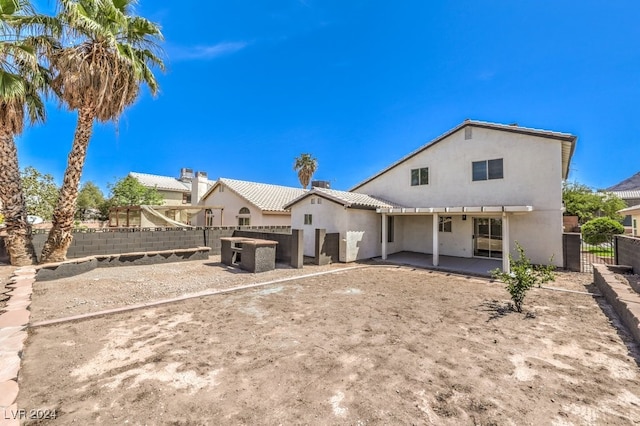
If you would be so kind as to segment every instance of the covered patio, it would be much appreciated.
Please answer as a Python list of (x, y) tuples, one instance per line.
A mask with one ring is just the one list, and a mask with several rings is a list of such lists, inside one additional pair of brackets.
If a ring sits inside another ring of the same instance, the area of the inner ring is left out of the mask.
[(404, 251), (387, 255), (386, 261), (379, 257), (374, 259), (375, 261), (393, 264), (413, 266), (421, 268), (429, 269), (460, 274), (464, 274), (487, 277), (491, 276), (490, 271), (502, 267), (502, 259), (468, 258), (440, 255), (438, 265), (434, 267), (433, 260), (433, 256), (429, 254)]
[[(381, 260), (389, 260), (392, 255), (387, 254), (388, 230), (387, 216), (432, 216), (432, 254), (425, 255), (418, 260), (425, 267), (455, 271), (464, 271), (478, 275), (491, 275), (487, 271), (498, 268), (506, 272), (510, 271), (509, 257), (510, 249), (510, 217), (515, 214), (526, 214), (533, 211), (533, 207), (525, 205), (505, 205), (501, 206), (477, 206), (447, 207), (377, 208), (376, 212), (382, 216)], [(486, 259), (483, 254), (478, 253), (472, 258), (448, 256), (440, 254), (439, 235), (439, 219), (446, 216), (461, 216), (466, 221), (467, 215), (473, 218), (495, 218), (500, 227), (499, 238), (491, 238), (491, 233), (485, 235), (476, 228), (469, 237), (474, 239), (477, 244), (481, 242), (488, 247)], [(501, 253), (501, 260), (493, 260), (491, 253), (496, 242), (498, 246), (496, 251)]]

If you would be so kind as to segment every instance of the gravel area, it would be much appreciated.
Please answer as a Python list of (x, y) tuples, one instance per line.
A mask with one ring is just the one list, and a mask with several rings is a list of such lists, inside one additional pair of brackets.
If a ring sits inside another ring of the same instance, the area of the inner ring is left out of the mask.
[(31, 321), (36, 322), (94, 312), (135, 304), (154, 301), (176, 297), (205, 290), (221, 290), (244, 285), (332, 270), (353, 266), (346, 264), (334, 264), (325, 266), (305, 265), (303, 269), (295, 269), (283, 264), (276, 265), (276, 270), (255, 274), (233, 267), (223, 266), (218, 255), (211, 257), (207, 260), (171, 263), (156, 265), (101, 268), (73, 277), (44, 282), (35, 282), (33, 292), (33, 301), (31, 305)]

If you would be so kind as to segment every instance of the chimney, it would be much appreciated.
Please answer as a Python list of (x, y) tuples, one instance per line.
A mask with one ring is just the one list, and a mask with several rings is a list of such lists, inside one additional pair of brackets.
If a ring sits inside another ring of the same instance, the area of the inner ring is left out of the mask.
[(315, 187), (327, 189), (330, 189), (330, 182), (328, 181), (321, 180), (311, 181), (311, 186), (312, 188)]
[(207, 172), (202, 171), (196, 171), (195, 176), (191, 181), (191, 204), (195, 205), (199, 204), (202, 198), (209, 188), (208, 181), (208, 176)]
[(193, 169), (189, 168), (181, 168), (180, 171), (180, 175), (179, 180), (180, 180), (184, 182), (191, 181), (194, 175), (193, 174)]

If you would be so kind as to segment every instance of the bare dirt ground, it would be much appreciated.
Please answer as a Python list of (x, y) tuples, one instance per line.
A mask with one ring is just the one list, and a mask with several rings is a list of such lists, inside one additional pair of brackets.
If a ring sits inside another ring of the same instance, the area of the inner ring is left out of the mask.
[[(19, 408), (56, 410), (58, 424), (481, 424), (636, 424), (640, 418), (640, 356), (637, 348), (615, 321), (606, 305), (591, 295), (534, 288), (525, 301), (526, 316), (503, 309), (509, 297), (500, 283), (408, 268), (377, 266), (286, 282), (255, 289), (185, 301), (154, 308), (32, 329), (23, 356), (18, 403)], [(582, 291), (593, 290), (587, 274), (561, 274), (551, 286)], [(48, 291), (34, 294), (34, 304), (44, 319), (42, 301), (54, 292), (69, 293), (78, 289), (58, 281), (47, 284)], [(114, 298), (112, 290), (102, 290), (101, 277), (91, 285), (99, 305)], [(54, 318), (70, 312), (62, 304), (46, 314)], [(210, 266), (211, 273), (234, 278), (220, 266)], [(135, 279), (146, 279), (146, 274), (135, 273)], [(155, 278), (144, 284), (153, 288)], [(181, 263), (175, 268), (196, 266)]]

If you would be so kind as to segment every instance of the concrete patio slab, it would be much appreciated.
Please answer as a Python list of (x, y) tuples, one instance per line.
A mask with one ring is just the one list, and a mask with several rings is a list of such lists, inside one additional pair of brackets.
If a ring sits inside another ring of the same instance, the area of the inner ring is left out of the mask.
[(490, 277), (491, 275), (490, 271), (494, 269), (502, 267), (502, 259), (467, 258), (439, 255), (439, 266), (433, 266), (433, 259), (431, 254), (420, 253), (405, 251), (388, 255), (387, 260), (383, 261), (379, 258), (375, 258), (376, 261), (412, 266), (416, 267), (460, 274), (466, 274), (475, 276)]

